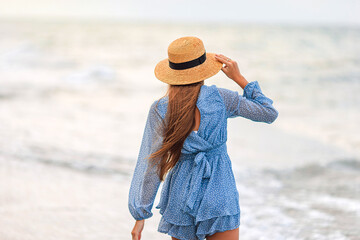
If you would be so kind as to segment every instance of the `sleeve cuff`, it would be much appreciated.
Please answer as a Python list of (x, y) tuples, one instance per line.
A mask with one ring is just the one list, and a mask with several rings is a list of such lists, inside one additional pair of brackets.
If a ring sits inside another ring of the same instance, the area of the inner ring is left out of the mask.
[(261, 92), (261, 89), (259, 85), (258, 81), (252, 81), (248, 83), (244, 88), (243, 96), (250, 99), (254, 97), (252, 97), (254, 90), (257, 90)]
[(136, 209), (131, 206), (129, 206), (129, 209), (131, 214), (135, 220), (140, 220), (147, 219), (153, 216), (153, 214), (152, 212), (145, 209), (146, 208), (141, 208), (141, 207)]
[(151, 214), (146, 214), (145, 216), (139, 217), (134, 217), (135, 220), (142, 220), (147, 219), (153, 216), (153, 213), (149, 213)]

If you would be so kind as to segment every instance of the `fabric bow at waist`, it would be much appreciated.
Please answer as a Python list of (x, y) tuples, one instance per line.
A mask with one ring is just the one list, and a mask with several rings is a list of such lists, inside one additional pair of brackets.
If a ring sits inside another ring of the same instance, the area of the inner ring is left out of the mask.
[(220, 145), (210, 149), (209, 150), (201, 151), (195, 154), (195, 160), (194, 158), (195, 165), (193, 169), (192, 170), (191, 175), (190, 188), (188, 197), (183, 208), (184, 211), (189, 213), (190, 215), (195, 216), (195, 210), (194, 208), (197, 197), (200, 191), (202, 179), (205, 178), (210, 178), (211, 174), (211, 166), (206, 156), (206, 154), (210, 154), (212, 153), (224, 151), (224, 149), (226, 153), (226, 143), (224, 143)]

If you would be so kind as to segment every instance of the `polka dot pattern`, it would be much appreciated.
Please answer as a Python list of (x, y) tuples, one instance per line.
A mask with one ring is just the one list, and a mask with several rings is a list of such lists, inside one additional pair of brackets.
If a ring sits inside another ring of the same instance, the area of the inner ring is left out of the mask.
[[(198, 131), (192, 131), (185, 141), (181, 152), (181, 156), (174, 168), (170, 170), (166, 177), (161, 191), (160, 202), (156, 207), (162, 216), (158, 227), (158, 231), (180, 239), (202, 239), (217, 232), (221, 232), (239, 227), (240, 223), (240, 216), (239, 195), (233, 173), (231, 161), (228, 155), (226, 146), (227, 136), (227, 119), (240, 116), (258, 122), (272, 123), (278, 116), (278, 112), (273, 106), (273, 101), (263, 94), (257, 81), (252, 81), (245, 86), (243, 96), (236, 91), (218, 87), (214, 85), (202, 85), (196, 105), (200, 111), (201, 119)], [(151, 211), (160, 182), (156, 172), (156, 166), (150, 166), (146, 160), (147, 156), (161, 147), (162, 139), (160, 130), (163, 125), (167, 108), (167, 97), (153, 102), (150, 108), (137, 161), (130, 186), (128, 204), (129, 210), (135, 220), (146, 219), (154, 215)]]

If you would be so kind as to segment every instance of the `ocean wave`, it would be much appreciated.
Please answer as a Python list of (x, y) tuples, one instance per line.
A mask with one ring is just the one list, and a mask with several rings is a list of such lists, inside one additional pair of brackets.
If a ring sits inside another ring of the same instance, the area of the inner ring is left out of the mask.
[(104, 84), (115, 81), (117, 78), (116, 71), (110, 67), (105, 65), (97, 65), (90, 67), (81, 71), (79, 71), (69, 75), (64, 79), (66, 83), (71, 84), (80, 85), (82, 86), (91, 83), (99, 83)]
[(337, 239), (341, 240), (354, 239), (359, 233), (357, 227), (352, 223), (360, 220), (360, 176), (359, 172), (360, 161), (356, 159), (341, 159), (322, 164), (308, 164), (304, 166), (284, 169), (238, 170), (236, 176), (242, 212), (242, 231), (244, 239)]
[(30, 147), (25, 150), (10, 153), (0, 152), (0, 155), (6, 158), (22, 161), (33, 161), (55, 167), (65, 168), (83, 172), (87, 174), (115, 175), (128, 176), (130, 175), (132, 168), (132, 161), (124, 157), (103, 153), (95, 153), (64, 150), (52, 148), (53, 149), (47, 149), (39, 147)]

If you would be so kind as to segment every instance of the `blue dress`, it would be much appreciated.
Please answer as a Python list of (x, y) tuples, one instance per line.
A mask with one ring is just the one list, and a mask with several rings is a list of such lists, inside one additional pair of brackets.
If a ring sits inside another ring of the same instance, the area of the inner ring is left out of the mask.
[[(201, 118), (198, 131), (192, 131), (185, 141), (181, 153), (180, 159), (176, 164), (167, 174), (162, 189), (159, 204), (155, 207), (160, 209), (161, 219), (158, 227), (158, 231), (182, 240), (191, 240), (204, 239), (208, 235), (237, 228), (240, 224), (240, 216), (239, 197), (230, 159), (228, 155), (226, 146), (227, 136), (227, 119), (239, 116), (258, 122), (272, 123), (278, 116), (278, 112), (273, 106), (273, 101), (263, 94), (257, 81), (252, 81), (245, 86), (243, 96), (234, 91), (212, 85), (202, 85), (196, 105), (199, 109)], [(156, 173), (156, 166), (150, 166), (145, 158), (160, 148), (162, 141), (160, 126), (164, 125), (168, 96), (153, 102), (149, 110), (141, 145), (129, 192), (128, 205), (131, 215), (137, 220), (150, 218), (153, 214), (152, 209), (155, 197), (159, 187), (160, 181)]]

